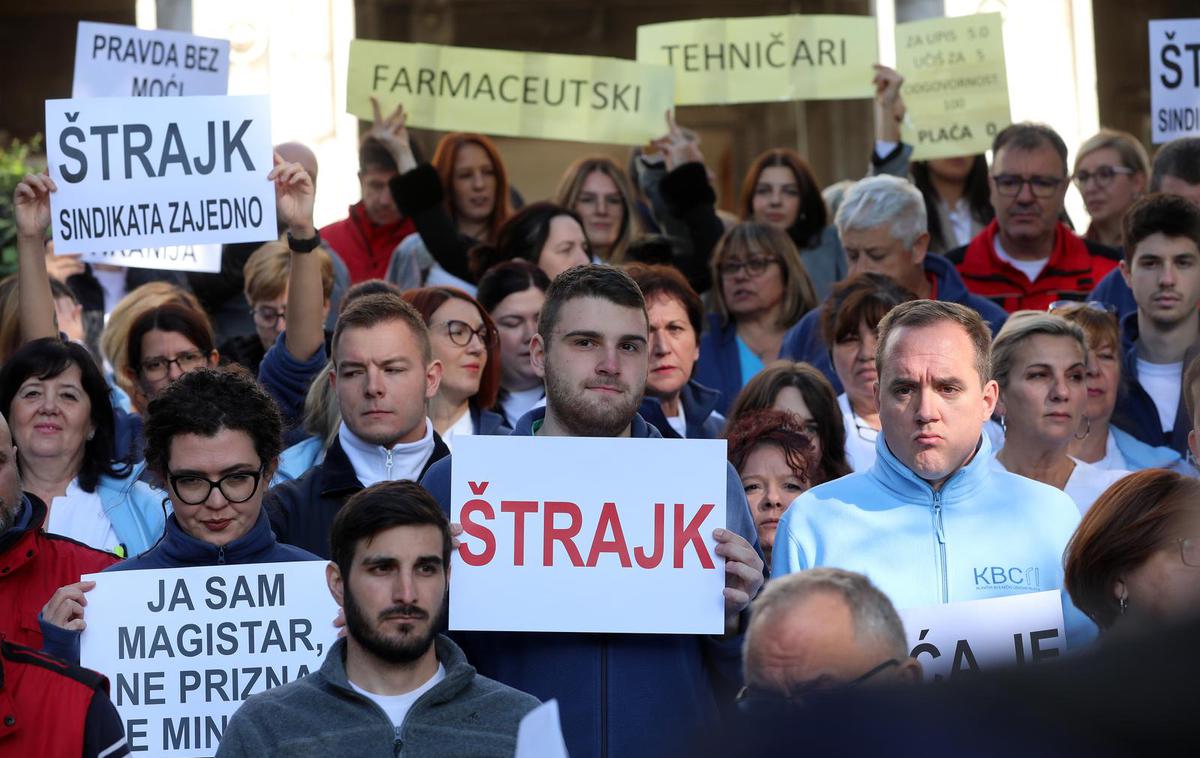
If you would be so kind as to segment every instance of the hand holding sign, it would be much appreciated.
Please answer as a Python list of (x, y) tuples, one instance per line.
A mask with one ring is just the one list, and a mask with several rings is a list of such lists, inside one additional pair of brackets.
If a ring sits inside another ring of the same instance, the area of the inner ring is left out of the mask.
[(288, 228), (293, 237), (300, 239), (311, 239), (314, 235), (313, 211), (315, 198), (315, 188), (309, 175), (299, 163), (288, 163), (278, 153), (274, 152), (274, 168), (268, 175), (268, 179), (275, 182), (277, 214)]
[(764, 583), (764, 563), (750, 543), (738, 534), (727, 529), (715, 529), (712, 535), (718, 544), (714, 552), (726, 560), (725, 569), (725, 588), (723, 592), (725, 600), (725, 621), (727, 634), (737, 633), (740, 612), (747, 608)]
[(14, 193), (14, 216), (19, 237), (37, 238), (40, 243), (44, 237), (46, 229), (49, 225), (51, 216), (50, 201), (50, 193), (58, 190), (55, 182), (46, 174), (31, 175), (18, 184)]
[(61, 628), (74, 631), (82, 631), (87, 627), (84, 618), (84, 608), (87, 604), (87, 600), (84, 594), (95, 587), (95, 581), (82, 581), (59, 588), (43, 608), (41, 614), (43, 619), (48, 623)]
[(417, 167), (406, 126), (407, 117), (402, 104), (398, 104), (395, 110), (386, 118), (382, 117), (379, 100), (373, 95), (370, 99), (374, 116), (373, 125), (365, 137), (374, 139), (384, 146), (397, 164), (399, 173), (404, 174)]

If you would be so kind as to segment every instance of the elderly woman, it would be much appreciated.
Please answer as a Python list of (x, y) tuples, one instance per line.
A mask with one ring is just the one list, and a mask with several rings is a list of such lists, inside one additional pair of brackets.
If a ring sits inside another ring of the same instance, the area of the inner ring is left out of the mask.
[(404, 292), (402, 297), (417, 309), (429, 328), (433, 357), (442, 363), (442, 375), (437, 393), (430, 402), (429, 414), (436, 431), (452, 450), (454, 438), (475, 435), (505, 435), (511, 431), (501, 415), (490, 410), (496, 401), (501, 370), (499, 345), (495, 327), (490, 316), (474, 298), (461, 290), (450, 287), (428, 287)]
[(1064, 583), (1076, 607), (1089, 616), (1105, 634), (1116, 629), (1138, 632), (1197, 615), (1200, 607), (1200, 481), (1160, 468), (1132, 473), (1107, 489), (1084, 516), (1066, 550)]
[(649, 326), (649, 372), (646, 384), (646, 394), (639, 411), (643, 418), (658, 429), (664, 438), (719, 438), (725, 420), (715, 409), (721, 394), (692, 379), (693, 370), (700, 355), (699, 336), (703, 321), (703, 302), (679, 271), (669, 266), (634, 264), (626, 268), (645, 296)]
[(495, 265), (479, 280), (478, 301), (490, 315), (497, 328), (499, 340), (501, 369), (498, 402), (509, 427), (514, 427), (520, 417), (543, 401), (545, 393), (543, 380), (534, 372), (530, 359), (530, 342), (537, 329), (538, 320), (550, 279), (541, 269), (525, 260), (512, 260)]
[(701, 338), (701, 355), (696, 370), (696, 379), (701, 383), (723, 393), (717, 410), (723, 413), (743, 386), (768, 363), (778, 359), (784, 335), (817, 301), (811, 282), (794, 244), (785, 232), (772, 226), (753, 222), (743, 222), (730, 229), (717, 244), (713, 259), (713, 274), (718, 283), (713, 290), (709, 329)]
[(603, 261), (614, 264), (624, 263), (627, 246), (641, 234), (633, 188), (626, 173), (609, 158), (598, 156), (579, 159), (566, 170), (556, 193), (555, 201), (558, 205), (575, 211), (580, 217), (593, 254)]
[[(145, 430), (147, 464), (165, 487), (173, 512), (167, 517), (163, 539), (141, 556), (114, 565), (107, 570), (155, 569), (310, 560), (318, 558), (304, 550), (277, 542), (261, 504), (282, 448), (280, 415), (273, 402), (257, 383), (242, 371), (204, 369), (190, 373), (170, 385), (151, 404)], [(84, 627), (85, 592), (95, 585), (89, 581), (60, 587), (42, 610), (41, 624), (47, 651), (70, 660), (78, 660), (78, 634)]]
[(728, 458), (740, 476), (765, 557), (769, 561), (778, 525), (784, 513), (795, 499), (810, 487), (810, 473), (814, 466), (811, 441), (804, 433), (794, 416), (786, 412), (770, 410), (759, 410), (743, 414), (730, 431), (728, 438)]
[(1103, 128), (1099, 133), (1084, 141), (1077, 150), (1072, 179), (1083, 198), (1091, 221), (1085, 234), (1086, 239), (1115, 248), (1123, 245), (1122, 221), (1127, 210), (1146, 189), (1150, 171), (1148, 155), (1140, 140), (1126, 132)]
[(1184, 474), (1194, 471), (1173, 448), (1165, 446), (1154, 447), (1141, 441), (1110, 423), (1121, 385), (1120, 339), (1117, 318), (1102, 305), (1094, 303), (1070, 303), (1052, 309), (1050, 313), (1080, 325), (1087, 339), (1088, 356), (1086, 380), (1087, 398), (1084, 411), (1086, 420), (1083, 427), (1069, 445), (1069, 452), (1072, 457), (1106, 470), (1139, 470), (1145, 468), (1171, 468)]
[(1001, 389), (996, 411), (1005, 430), (1005, 444), (995, 455), (992, 466), (1045, 483), (1065, 491), (1075, 502), (1081, 513), (1085, 513), (1108, 486), (1129, 472), (1102, 469), (1069, 456), (1071, 440), (1084, 439), (1089, 421), (1085, 420), (1087, 348), (1084, 333), (1078, 325), (1052, 315), (1036, 311), (1018, 311), (1011, 316), (994, 340), (992, 358), (993, 377)]
[(785, 411), (793, 415), (801, 430), (809, 439), (812, 446), (810, 454), (814, 464), (810, 472), (810, 482), (814, 486), (836, 479), (853, 472), (846, 458), (846, 432), (836, 394), (825, 376), (809, 364), (786, 361), (778, 361), (769, 365), (746, 385), (732, 404), (724, 436), (728, 437), (743, 416), (761, 410)]
[(44, 337), (23, 345), (4, 365), (0, 373), (0, 406), (10, 425), (26, 490), (44, 502), (48, 509), (45, 531), (67, 536), (85, 544), (123, 556), (139, 555), (156, 542), (162, 532), (165, 518), (161, 495), (137, 479), (135, 467), (114, 460), (114, 416), (108, 387), (90, 354), (80, 345)]

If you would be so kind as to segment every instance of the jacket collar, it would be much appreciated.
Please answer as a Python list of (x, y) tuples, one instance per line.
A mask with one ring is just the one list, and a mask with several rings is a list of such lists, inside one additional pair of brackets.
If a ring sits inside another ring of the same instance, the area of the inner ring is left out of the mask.
[[(462, 650), (448, 636), (438, 633), (434, 639), (435, 652), (438, 662), (445, 668), (445, 678), (422, 696), (418, 702), (428, 699), (431, 704), (439, 704), (450, 701), (471, 684), (476, 674), (476, 670), (468, 661)], [(320, 675), (332, 686), (359, 699), (363, 697), (350, 686), (345, 666), (346, 650), (346, 638), (339, 638), (330, 649), (319, 671)]]
[(245, 564), (267, 561), (277, 542), (265, 510), (261, 509), (257, 519), (249, 531), (244, 535), (222, 547), (205, 542), (185, 532), (178, 522), (175, 513), (170, 514), (166, 520), (163, 539), (152, 549), (160, 551), (167, 564), (181, 567), (214, 565), (219, 563), (232, 564)]
[[(540, 424), (544, 419), (547, 408), (543, 406), (530, 410), (519, 419), (512, 433), (515, 436), (534, 436), (533, 427), (535, 423)], [(646, 422), (641, 415), (635, 413), (631, 422), (631, 438), (661, 438), (662, 434), (657, 429)]]
[(945, 257), (932, 253), (927, 253), (923, 260), (923, 270), (928, 274), (933, 275), (937, 282), (937, 300), (963, 303), (968, 293), (965, 284), (955, 268)]
[[(721, 397), (720, 392), (700, 384), (693, 379), (683, 386), (680, 393), (680, 401), (685, 420), (688, 437), (700, 437), (705, 423), (715, 410)], [(645, 421), (658, 429), (664, 437), (676, 436), (667, 419), (658, 398), (644, 396), (639, 413)]]
[[(364, 488), (342, 446), (339, 438), (335, 437), (325, 454), (324, 460), (319, 464), (322, 474), (322, 488), (320, 492), (322, 497), (334, 497), (342, 494), (355, 492)], [(433, 435), (434, 446), (433, 451), (421, 472), (418, 478), (423, 477), (433, 463), (450, 454), (449, 449), (438, 433), (434, 430)]]
[[(931, 504), (936, 494), (931, 485), (898, 460), (887, 445), (884, 433), (879, 433), (876, 442), (877, 460), (867, 473), (887, 489), (893, 492), (903, 501), (924, 504)], [(992, 456), (992, 449), (987, 434), (981, 434), (980, 441), (971, 460), (952, 474), (943, 484), (937, 494), (942, 504), (969, 503), (975, 494), (987, 485), (990, 475), (989, 462)]]
[(14, 522), (14, 526), (0, 536), (0, 580), (16, 572), (23, 565), (37, 557), (38, 551), (37, 539), (47, 515), (47, 509), (44, 503), (37, 497), (28, 493), (24, 493), (22, 504)]

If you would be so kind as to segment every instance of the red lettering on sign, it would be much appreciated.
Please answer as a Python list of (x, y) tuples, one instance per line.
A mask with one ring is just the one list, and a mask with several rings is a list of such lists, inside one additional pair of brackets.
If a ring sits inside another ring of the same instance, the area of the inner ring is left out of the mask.
[[(629, 569), (632, 565), (615, 503), (606, 501), (603, 506), (596, 530), (593, 537), (592, 546), (586, 564), (589, 568), (596, 566), (599, 554), (605, 552), (615, 553), (618, 557), (622, 566)], [(613, 532), (613, 540), (605, 539), (610, 526)]]
[(653, 552), (648, 554), (643, 546), (635, 548), (634, 556), (639, 566), (644, 569), (651, 569), (656, 567), (660, 564), (664, 554), (665, 508), (664, 503), (656, 503), (654, 507), (654, 539)]
[(524, 566), (525, 518), (529, 514), (538, 512), (539, 501), (510, 501), (506, 500), (501, 502), (501, 512), (514, 514), (514, 566)]
[(674, 568), (683, 568), (683, 555), (686, 545), (692, 544), (703, 568), (712, 569), (714, 565), (699, 530), (702, 523), (715, 506), (711, 504), (704, 504), (686, 527), (683, 527), (684, 511), (685, 505), (676, 503), (675, 507), (674, 524)]
[[(544, 516), (543, 564), (550, 567), (553, 563), (553, 543), (558, 541), (562, 543), (573, 566), (579, 567), (583, 566), (583, 561), (573, 539), (579, 533), (582, 523), (582, 512), (578, 505), (568, 502), (546, 501)], [(566, 514), (571, 518), (569, 526), (562, 528), (555, 526), (555, 518), (559, 513)]]
[(490, 529), (473, 521), (472, 516), (478, 511), (486, 520), (492, 520), (495, 516), (493, 508), (488, 502), (481, 499), (476, 499), (466, 503), (459, 514), (464, 534), (480, 539), (484, 542), (484, 550), (478, 554), (472, 553), (464, 540), (459, 547), (459, 553), (465, 563), (470, 566), (480, 566), (489, 563), (494, 557), (496, 550), (496, 543), (494, 535)]

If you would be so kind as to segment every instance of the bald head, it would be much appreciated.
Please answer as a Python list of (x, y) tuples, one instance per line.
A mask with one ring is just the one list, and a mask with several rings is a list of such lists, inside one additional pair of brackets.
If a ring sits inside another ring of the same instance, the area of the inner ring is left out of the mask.
[(0, 414), (0, 535), (11, 527), (22, 502), (22, 482), (17, 468), (16, 451), (9, 427), (4, 417)]
[(315, 187), (317, 181), (318, 165), (316, 156), (311, 149), (299, 142), (287, 142), (278, 145), (275, 149), (285, 161), (299, 163), (310, 176)]

